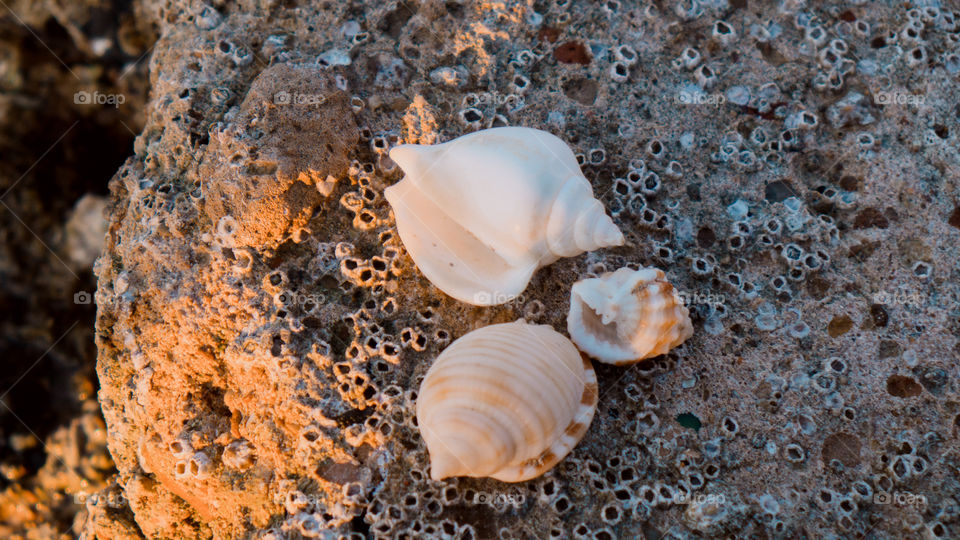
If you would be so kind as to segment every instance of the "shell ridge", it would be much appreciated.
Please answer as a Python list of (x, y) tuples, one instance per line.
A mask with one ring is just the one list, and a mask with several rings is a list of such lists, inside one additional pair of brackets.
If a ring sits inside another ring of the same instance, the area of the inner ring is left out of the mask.
[(577, 412), (564, 430), (562, 435), (537, 456), (517, 464), (516, 468), (517, 480), (509, 481), (523, 481), (540, 475), (553, 467), (569, 453), (585, 434), (591, 424), (599, 398), (595, 372), (588, 358), (582, 357), (587, 383), (584, 388)]
[[(529, 384), (533, 379), (525, 381), (521, 384), (507, 386), (503, 384), (504, 380), (510, 378), (511, 372), (507, 367), (488, 365), (489, 370), (496, 369), (496, 373), (492, 373), (485, 377), (475, 374), (473, 379), (468, 401), (463, 401), (465, 408), (473, 408), (475, 403), (513, 405), (514, 417), (524, 422), (526, 428), (532, 428), (534, 432), (547, 433), (550, 422), (549, 405), (551, 401), (547, 395), (542, 391)], [(509, 397), (522, 402), (520, 407), (516, 407), (516, 403), (498, 402), (498, 391), (509, 391)], [(448, 408), (460, 403), (461, 399), (456, 399), (447, 402)], [(525, 434), (531, 430), (525, 429)], [(536, 423), (529, 420), (536, 419)]]
[[(543, 325), (534, 325), (525, 324), (514, 327), (519, 331), (524, 332), (531, 338), (536, 340), (545, 348), (553, 353), (556, 362), (547, 361), (546, 357), (539, 358), (531, 350), (527, 358), (532, 358), (539, 363), (539, 371), (533, 379), (547, 377), (550, 381), (554, 390), (560, 392), (569, 399), (575, 395), (579, 388), (573, 388), (563, 384), (564, 378), (560, 374), (551, 372), (549, 364), (558, 363), (567, 368), (567, 373), (572, 376), (574, 380), (578, 382), (578, 387), (583, 384), (583, 378), (567, 366), (564, 360), (564, 351), (560, 350), (557, 346), (565, 342), (557, 340), (548, 340), (557, 342), (552, 344), (537, 333), (544, 328), (549, 328), (549, 332), (555, 332), (550, 328)], [(567, 353), (578, 353), (568, 339), (566, 344), (571, 345)], [(517, 362), (522, 366), (528, 362)], [(556, 335), (562, 338), (558, 333)]]
[[(461, 467), (460, 471), (467, 471), (472, 475), (477, 474), (481, 475), (485, 473), (482, 469), (478, 471), (475, 464), (468, 463), (462, 458), (462, 454), (449, 445), (454, 441), (449, 441), (441, 437), (428, 427), (426, 423), (420, 426), (428, 436), (424, 438), (430, 450), (429, 442), (431, 441), (443, 447), (444, 452), (432, 452), (431, 457), (436, 459), (438, 453), (440, 458), (454, 459)], [(506, 442), (506, 449), (494, 453), (493, 458), (500, 458), (498, 464), (495, 460), (494, 465), (501, 465), (511, 457), (515, 452), (515, 447), (511, 438), (502, 436), (499, 440)], [(487, 427), (500, 428), (501, 426), (491, 419), (485, 418), (481, 415), (475, 414), (468, 410), (465, 419), (470, 419), (474, 420), (474, 427)], [(441, 468), (440, 465), (447, 465), (447, 463), (433, 463), (437, 460), (432, 460), (431, 465), (431, 476), (434, 476), (436, 469)], [(476, 451), (477, 447), (470, 445), (470, 451)], [(489, 432), (489, 429), (483, 431)]]
[[(476, 362), (488, 356), (491, 351), (497, 351), (506, 354), (516, 354), (516, 345), (509, 342), (504, 335), (492, 336), (489, 342), (485, 343), (482, 347), (477, 344), (467, 344), (467, 347), (461, 347), (456, 350), (465, 357), (457, 360), (462, 363)], [(539, 377), (546, 377), (558, 389), (562, 387), (561, 380), (547, 369), (550, 363), (546, 359), (540, 358), (531, 350), (524, 350), (526, 358), (533, 360), (516, 362), (516, 366), (525, 373)], [(528, 335), (537, 340), (544, 346), (556, 352), (559, 358), (562, 352), (550, 346), (534, 333)], [(437, 374), (442, 373), (442, 368), (438, 368)], [(535, 361), (536, 365), (531, 366), (531, 362)]]
[[(586, 385), (586, 380), (584, 376), (579, 375), (569, 366), (564, 362), (559, 362), (566, 368), (568, 372), (576, 378), (582, 385)], [(543, 339), (530, 329), (525, 329), (530, 331), (530, 336), (540, 341), (540, 342), (545, 348), (552, 349)], [(573, 351), (579, 354), (575, 347), (573, 347)], [(562, 359), (562, 355), (558, 354), (557, 353), (557, 357)]]

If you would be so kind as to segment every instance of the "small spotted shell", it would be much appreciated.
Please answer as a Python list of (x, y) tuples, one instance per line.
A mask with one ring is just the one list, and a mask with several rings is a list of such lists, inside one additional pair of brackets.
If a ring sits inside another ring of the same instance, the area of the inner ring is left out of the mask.
[(611, 364), (624, 365), (663, 354), (684, 342), (693, 332), (688, 310), (674, 287), (666, 281), (664, 272), (655, 268), (643, 268), (639, 270), (621, 268), (613, 272), (608, 272), (597, 278), (584, 279), (574, 284), (571, 290), (571, 305), (567, 321), (568, 331), (573, 341), (583, 352), (600, 361)]
[(418, 425), (430, 455), (432, 478), (436, 480), (456, 476), (490, 477), (507, 482), (518, 482), (539, 476), (559, 462), (583, 437), (594, 415), (598, 398), (596, 377), (589, 360), (580, 354), (571, 341), (547, 325), (533, 325), (520, 320), (511, 323), (491, 325), (466, 334), (442, 352), (428, 371), (421, 385), (417, 402)]

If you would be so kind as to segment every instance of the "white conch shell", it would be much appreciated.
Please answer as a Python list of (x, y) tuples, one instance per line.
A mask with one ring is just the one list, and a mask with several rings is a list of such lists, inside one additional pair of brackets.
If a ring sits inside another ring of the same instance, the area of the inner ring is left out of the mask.
[(580, 354), (570, 340), (547, 325), (533, 325), (520, 320), (511, 323), (491, 325), (464, 335), (444, 350), (429, 369), (420, 387), (416, 408), (418, 425), (430, 455), (432, 478), (436, 480), (454, 476), (490, 477), (507, 482), (519, 482), (541, 475), (562, 459), (583, 437), (594, 415), (598, 398), (596, 376), (588, 358)]
[(390, 156), (407, 174), (401, 181), (385, 190), (385, 196), (393, 208), (400, 238), (420, 270), (433, 284), (457, 300), (476, 305), (493, 305), (503, 303), (522, 293), (535, 270), (565, 256), (571, 256), (603, 247), (623, 245), (624, 237), (594, 196), (569, 147), (560, 139), (545, 131), (519, 127), (505, 127), (478, 131), (437, 146), (403, 145), (391, 149)]
[(693, 332), (688, 310), (674, 287), (666, 281), (664, 271), (650, 267), (637, 270), (624, 267), (596, 278), (584, 279), (574, 284), (571, 290), (571, 304), (567, 322), (568, 331), (575, 344), (585, 353), (602, 362), (619, 365), (634, 363), (643, 359), (664, 354), (690, 337)]

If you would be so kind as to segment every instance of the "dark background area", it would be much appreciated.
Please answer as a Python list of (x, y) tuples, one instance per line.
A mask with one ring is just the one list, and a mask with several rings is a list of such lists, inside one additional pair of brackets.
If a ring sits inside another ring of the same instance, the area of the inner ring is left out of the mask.
[[(59, 483), (43, 478), (43, 474), (84, 478), (83, 468), (67, 464), (48, 447), (47, 439), (85, 413), (99, 415), (96, 399), (95, 303), (87, 301), (97, 284), (91, 266), (71, 261), (68, 248), (71, 238), (64, 228), (78, 200), (87, 195), (107, 197), (109, 180), (133, 149), (135, 134), (141, 130), (146, 90), (146, 66), (154, 36), (130, 10), (130, 2), (116, 1), (111, 7), (91, 7), (83, 3), (13, 2), (0, 5), (0, 156), (0, 287), (0, 502), (14, 504), (25, 492), (41, 498), (32, 509), (62, 531), (69, 527), (78, 508), (73, 497), (41, 489)], [(79, 91), (119, 97), (119, 105), (87, 103), (75, 97)], [(82, 447), (85, 437), (66, 437)]]

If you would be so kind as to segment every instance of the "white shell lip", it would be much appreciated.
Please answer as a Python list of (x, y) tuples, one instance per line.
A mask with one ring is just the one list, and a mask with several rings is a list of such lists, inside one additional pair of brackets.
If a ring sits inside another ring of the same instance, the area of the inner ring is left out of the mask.
[(525, 289), (535, 270), (560, 258), (603, 247), (622, 245), (625, 238), (595, 198), (570, 149), (562, 140), (547, 132), (529, 128), (507, 127), (478, 131), (436, 146), (400, 145), (390, 150), (390, 156), (406, 174), (402, 180), (385, 190), (385, 197), (393, 208), (401, 240), (422, 273), (438, 288), (456, 299), (474, 305), (496, 305), (512, 300)]
[(506, 482), (524, 481), (543, 474), (567, 455), (585, 434), (593, 418), (598, 398), (596, 377), (589, 359), (580, 353), (569, 339), (548, 326), (528, 324), (521, 319), (512, 323), (490, 325), (471, 332), (455, 341), (434, 362), (421, 384), (416, 410), (420, 431), (430, 455), (431, 477), (435, 480), (456, 476), (489, 477)]
[(694, 333), (688, 311), (678, 293), (665, 279), (664, 273), (658, 269), (649, 267), (638, 270), (622, 268), (599, 277), (578, 281), (571, 289), (571, 303), (567, 321), (567, 328), (572, 340), (583, 351), (595, 359), (605, 363), (623, 365), (660, 355), (681, 344)]
[[(474, 305), (488, 306), (506, 302), (521, 293), (537, 268), (536, 264), (514, 267), (464, 229), (432, 201), (417, 190), (408, 179), (404, 179), (385, 190), (385, 197), (394, 209), (398, 232), (406, 249), (426, 278), (438, 288), (457, 300)], [(432, 216), (430, 225), (426, 224), (420, 216), (428, 213)], [(454, 251), (450, 246), (468, 244), (458, 251)], [(489, 283), (497, 282), (494, 291), (490, 291)]]

